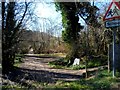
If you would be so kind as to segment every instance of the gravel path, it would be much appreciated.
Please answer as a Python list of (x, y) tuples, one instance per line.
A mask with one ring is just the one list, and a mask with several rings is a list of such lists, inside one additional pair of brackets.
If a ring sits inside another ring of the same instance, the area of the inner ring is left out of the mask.
[(58, 80), (71, 81), (78, 80), (82, 77), (80, 76), (86, 71), (82, 70), (71, 70), (61, 69), (57, 69), (51, 68), (48, 64), (48, 62), (53, 61), (59, 59), (57, 58), (45, 58), (31, 57), (27, 57), (24, 59), (24, 63), (21, 64), (20, 67), (21, 68), (23, 69), (20, 71), (25, 72), (23, 73), (27, 76), (24, 78), (29, 79), (41, 82), (53, 83), (57, 81)]

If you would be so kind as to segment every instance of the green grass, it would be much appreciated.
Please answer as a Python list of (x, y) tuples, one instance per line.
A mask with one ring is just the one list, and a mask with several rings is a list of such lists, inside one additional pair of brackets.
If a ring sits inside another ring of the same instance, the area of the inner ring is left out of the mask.
[[(85, 69), (85, 66), (84, 62), (82, 62), (81, 60), (80, 65), (72, 65), (69, 67), (67, 67), (67, 62), (63, 59), (65, 58), (61, 58), (61, 59), (55, 61), (49, 62), (49, 65), (54, 68), (58, 69), (62, 68), (60, 69), (67, 69), (76, 70)], [(87, 67), (90, 68), (101, 66), (100, 62), (94, 62), (90, 61), (89, 60), (88, 65)]]
[(98, 60), (94, 61), (90, 61), (88, 62), (88, 66), (89, 68), (101, 66), (102, 64), (101, 65), (100, 61), (96, 61)]
[(22, 87), (16, 86), (11, 86), (7, 85), (9, 86), (2, 86), (2, 90), (28, 90)]
[[(89, 79), (85, 79), (81, 78), (81, 79), (77, 81), (73, 81), (69, 82), (70, 81), (65, 81), (59, 80), (55, 83), (49, 84), (51, 83), (43, 83), (35, 81), (32, 83), (31, 87), (27, 86), (29, 87), (25, 86), (27, 87), (22, 86), (24, 87), (17, 85), (19, 86), (12, 86), (12, 87), (8, 85), (9, 86), (5, 86), (1, 87), (4, 89), (2, 90), (12, 90), (13, 87), (15, 90), (22, 90), (19, 88), (23, 88), (24, 90), (28, 90), (24, 88), (28, 88), (32, 90), (32, 89), (35, 90), (37, 88), (42, 88), (42, 90), (67, 90), (65, 89), (70, 90), (111, 90), (109, 89), (113, 90), (111, 89), (116, 85), (117, 87), (117, 83), (120, 83), (120, 80), (118, 80), (118, 77), (114, 78), (112, 78), (112, 72), (108, 73), (107, 70), (103, 70), (105, 71), (101, 71), (93, 78)], [(120, 73), (117, 72), (117, 76), (120, 76)]]
[(55, 61), (50, 62), (48, 63), (52, 68), (61, 69), (66, 69), (67, 67), (66, 68), (67, 62), (64, 61), (64, 58), (61, 58)]
[(22, 54), (16, 54), (15, 56), (14, 63), (15, 61), (14, 65), (15, 67), (19, 67), (22, 62), (22, 60), (24, 57), (24, 55)]
[(75, 70), (85, 69), (85, 65), (83, 64), (79, 65), (77, 65), (73, 66), (73, 65), (69, 67), (70, 69)]
[(120, 82), (116, 81), (119, 79), (117, 78), (112, 78), (112, 74), (111, 73), (107, 73), (107, 70), (103, 70), (105, 71), (100, 71), (100, 73), (94, 78), (86, 80), (87, 79), (81, 79), (78, 81), (69, 82), (61, 81), (56, 82), (56, 84), (51, 86), (47, 86), (47, 87), (51, 88), (55, 88), (53, 89), (56, 90), (59, 88), (70, 88), (70, 90), (108, 90), (118, 83), (120, 83)]
[[(53, 53), (51, 54), (32, 54), (35, 56), (48, 57), (65, 57), (67, 55), (64, 53)], [(27, 55), (29, 54), (24, 54)]]

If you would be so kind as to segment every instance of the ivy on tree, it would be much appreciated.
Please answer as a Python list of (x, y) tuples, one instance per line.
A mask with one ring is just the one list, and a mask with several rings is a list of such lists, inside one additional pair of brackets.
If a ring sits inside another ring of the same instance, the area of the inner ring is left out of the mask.
[[(78, 23), (79, 19), (79, 15), (86, 23), (87, 24), (92, 25), (96, 27), (99, 27), (99, 25), (96, 18), (96, 15), (95, 15), (98, 9), (98, 8), (94, 6), (90, 6), (92, 5), (88, 2), (72, 2), (68, 3), (64, 2), (57, 2), (55, 3), (56, 5), (57, 10), (60, 10), (62, 15), (62, 19), (63, 27), (66, 29), (62, 31), (62, 37), (64, 41), (65, 42), (66, 42), (69, 48), (69, 52), (66, 57), (66, 58), (68, 62), (68, 66), (72, 65), (74, 61), (75, 58), (81, 56), (78, 53), (79, 48), (78, 44), (80, 35), (79, 33), (84, 27), (80, 25), (79, 21)], [(94, 21), (94, 25), (93, 23)]]

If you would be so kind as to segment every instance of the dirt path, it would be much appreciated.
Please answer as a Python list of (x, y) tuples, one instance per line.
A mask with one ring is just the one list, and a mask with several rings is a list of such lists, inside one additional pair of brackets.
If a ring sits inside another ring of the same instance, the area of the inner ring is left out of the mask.
[[(52, 68), (47, 64), (51, 61), (54, 61), (59, 59), (60, 58), (50, 57), (41, 57), (31, 56), (27, 56), (23, 59), (23, 63), (20, 64), (19, 68), (17, 68), (12, 72), (14, 73), (10, 73), (10, 75), (2, 80), (4, 83), (4, 84), (8, 83), (8, 79), (12, 81), (13, 84), (18, 83), (22, 85), (28, 86), (29, 84), (30, 86), (34, 84), (36, 85), (42, 85), (40, 84), (39, 83), (50, 85), (48, 84), (52, 85), (56, 84), (56, 82), (60, 80), (69, 82), (77, 80), (80, 80), (82, 78), (82, 74), (85, 73), (85, 69), (79, 70), (75, 70), (59, 69)], [(88, 71), (93, 71), (99, 69), (97, 68), (90, 68), (92, 69), (88, 69)], [(36, 86), (38, 87), (40, 86)], [(36, 83), (38, 84), (35, 84)]]
[(24, 69), (22, 70), (26, 75), (26, 77), (24, 78), (31, 79), (37, 81), (44, 82), (53, 83), (57, 81), (58, 80), (71, 81), (78, 80), (80, 79), (82, 74), (84, 74), (82, 73), (86, 71), (82, 70), (71, 70), (61, 69), (57, 69), (51, 68), (48, 64), (48, 62), (53, 61), (59, 59), (57, 58), (46, 58), (30, 57), (26, 57), (24, 60), (24, 64), (23, 62), (20, 66), (20, 68)]

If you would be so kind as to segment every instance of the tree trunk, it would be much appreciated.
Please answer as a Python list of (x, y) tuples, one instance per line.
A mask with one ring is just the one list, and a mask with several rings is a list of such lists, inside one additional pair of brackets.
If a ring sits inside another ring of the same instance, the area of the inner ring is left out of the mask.
[(79, 57), (78, 56), (78, 49), (77, 45), (78, 47), (77, 43), (73, 42), (71, 51), (70, 52), (67, 57), (68, 59), (68, 66), (67, 64), (68, 67), (72, 65), (74, 62), (75, 58)]
[(3, 13), (2, 16), (2, 74), (7, 74), (12, 70), (13, 70), (14, 59), (15, 55), (14, 51), (15, 39), (14, 34), (16, 33), (15, 30), (15, 22), (16, 22), (14, 18), (15, 9), (14, 11), (15, 6), (15, 2), (10, 2), (6, 5), (8, 6), (6, 9), (7, 15), (3, 14), (5, 13), (5, 3), (2, 2), (2, 10), (3, 8), (2, 13)]
[(10, 52), (6, 52), (8, 53), (2, 53), (2, 59), (3, 57), (2, 62), (2, 74), (4, 75), (5, 74), (9, 74), (9, 72), (13, 70), (14, 59), (15, 55), (10, 54)]

